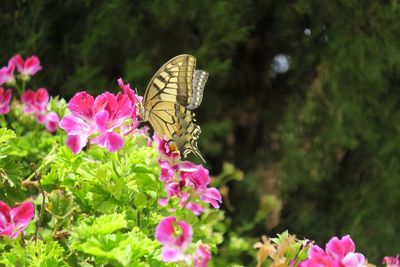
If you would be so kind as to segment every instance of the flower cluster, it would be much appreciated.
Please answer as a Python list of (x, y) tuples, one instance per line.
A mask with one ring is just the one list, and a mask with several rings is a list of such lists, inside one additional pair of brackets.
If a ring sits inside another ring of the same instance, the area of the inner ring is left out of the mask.
[(0, 201), (0, 235), (7, 236), (14, 239), (26, 228), (34, 216), (35, 212), (34, 211), (34, 205), (30, 202), (25, 202), (17, 207), (13, 208), (9, 207), (5, 202)]
[(171, 198), (175, 197), (179, 198), (181, 207), (185, 207), (190, 210), (196, 215), (199, 215), (205, 210), (201, 203), (210, 203), (214, 208), (219, 208), (222, 198), (220, 192), (215, 188), (209, 188), (210, 178), (208, 170), (201, 165), (197, 165), (187, 161), (180, 161), (180, 155), (174, 144), (163, 139), (159, 139), (156, 135), (154, 139), (161, 156), (159, 162), (161, 169), (160, 179), (164, 184), (165, 189), (167, 193), (168, 198), (159, 200), (161, 205), (166, 205)]
[(163, 245), (162, 252), (162, 259), (166, 262), (171, 262), (184, 261), (190, 263), (197, 267), (203, 267), (207, 266), (209, 261), (211, 258), (211, 253), (207, 246), (200, 243), (194, 253), (195, 254), (190, 254), (190, 245), (192, 241), (193, 233), (192, 227), (186, 221), (178, 221), (173, 215), (162, 219), (156, 229), (155, 236), (158, 241)]
[(308, 251), (308, 259), (300, 263), (299, 267), (312, 267), (316, 266), (337, 267), (362, 267), (367, 266), (365, 258), (361, 253), (355, 253), (355, 245), (353, 241), (348, 234), (340, 239), (334, 237), (326, 244), (325, 251), (317, 245), (313, 245)]
[(91, 143), (96, 144), (105, 148), (110, 152), (114, 152), (122, 148), (124, 144), (124, 140), (120, 134), (126, 134), (136, 128), (139, 123), (136, 114), (136, 99), (134, 91), (130, 88), (129, 84), (124, 84), (120, 78), (118, 81), (119, 85), (124, 91), (115, 95), (109, 92), (105, 92), (95, 98), (87, 92), (79, 92), (72, 97), (67, 106), (71, 114), (66, 116), (60, 121), (59, 126), (67, 132), (67, 146), (76, 154), (80, 152), (86, 145), (90, 138)]
[(29, 89), (24, 92), (21, 98), (23, 105), (23, 110), (26, 114), (30, 114), (35, 115), (38, 123), (44, 124), (47, 129), (51, 132), (55, 132), (59, 123), (59, 119), (58, 115), (54, 112), (48, 112), (47, 108), (49, 100), (49, 96), (47, 90), (44, 88), (40, 88), (36, 91), (34, 91)]
[(386, 267), (400, 267), (400, 255), (398, 255), (395, 257), (388, 256), (384, 257), (384, 258), (382, 263), (386, 265)]
[(31, 76), (35, 75), (36, 73), (42, 69), (39, 58), (34, 55), (30, 57), (25, 60), (20, 55), (16, 55), (8, 61), (8, 65), (0, 68), (0, 85), (5, 84), (11, 85), (15, 85), (16, 81), (14, 71), (16, 68), (19, 73), (19, 77), (24, 81), (29, 80)]
[[(159, 202), (161, 206), (166, 206), (172, 198), (177, 198), (181, 207), (189, 210), (197, 216), (204, 212), (204, 204), (210, 204), (215, 208), (219, 208), (222, 198), (220, 192), (215, 188), (209, 186), (211, 180), (209, 174), (208, 170), (201, 165), (197, 165), (187, 161), (181, 161), (179, 152), (174, 143), (160, 138), (156, 135), (153, 136), (154, 142), (160, 154), (159, 163), (161, 168), (160, 179), (163, 183), (167, 194), (167, 198), (162, 198)], [(162, 259), (167, 262), (175, 262), (184, 261), (198, 267), (206, 267), (211, 257), (211, 253), (208, 247), (201, 243), (194, 245), (195, 249), (191, 246), (192, 236), (192, 228), (188, 223), (182, 220), (178, 221), (174, 216), (163, 218), (157, 227), (155, 237), (162, 245)]]
[[(34, 55), (24, 60), (20, 55), (16, 55), (8, 61), (8, 65), (0, 69), (0, 85), (6, 84), (8, 86), (13, 87), (19, 91), (23, 105), (23, 111), (27, 114), (36, 116), (38, 123), (43, 124), (51, 132), (55, 132), (57, 129), (59, 121), (59, 116), (54, 112), (50, 112), (46, 109), (49, 101), (49, 96), (47, 90), (44, 88), (40, 88), (35, 91), (29, 89), (25, 91), (25, 83), (31, 79), (29, 78), (42, 69), (39, 58)], [(0, 86), (0, 114), (7, 114), (9, 111), (9, 106), (12, 93), (10, 88), (6, 89)], [(22, 84), (19, 84), (18, 81), (22, 81)], [(14, 73), (16, 69), (18, 73)]]

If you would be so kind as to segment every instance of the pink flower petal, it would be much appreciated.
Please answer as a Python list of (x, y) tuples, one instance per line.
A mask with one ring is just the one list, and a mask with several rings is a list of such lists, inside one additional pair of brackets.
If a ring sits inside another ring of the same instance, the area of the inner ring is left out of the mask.
[(173, 235), (175, 230), (174, 229), (173, 225), (176, 221), (176, 217), (170, 216), (161, 220), (157, 227), (156, 226), (155, 237), (161, 244), (168, 245), (173, 245), (174, 243), (174, 239)]
[(168, 161), (162, 160), (160, 158), (159, 163), (159, 164), (161, 168), (160, 180), (165, 182), (170, 181), (173, 177), (174, 179), (175, 173), (173, 169), (170, 165)]
[(5, 203), (1, 201), (0, 202), (0, 228), (4, 228), (11, 220), (10, 213), (12, 209)]
[(85, 117), (86, 118), (92, 118), (94, 114), (94, 100), (93, 96), (92, 96), (86, 92), (82, 91), (84, 92), (79, 92), (74, 95), (68, 103), (67, 107), (71, 112), (73, 114)]
[(0, 87), (0, 114), (7, 114), (9, 111), (9, 104), (11, 99), (11, 95), (12, 95), (11, 89), (4, 90), (4, 88), (2, 87)]
[(46, 111), (48, 102), (49, 100), (49, 96), (48, 92), (46, 88), (40, 88), (36, 91), (35, 96), (35, 105), (38, 107), (39, 111)]
[(45, 125), (49, 132), (55, 132), (57, 129), (59, 122), (59, 118), (57, 114), (58, 113), (53, 112), (49, 112), (46, 116), (45, 121)]
[(349, 235), (345, 235), (347, 236), (342, 237), (342, 239), (338, 239), (337, 237), (333, 237), (326, 245), (326, 249), (325, 247), (326, 252), (334, 258), (340, 261), (349, 253), (355, 251), (355, 245)]
[(180, 261), (185, 259), (184, 253), (179, 249), (171, 247), (163, 247), (162, 250), (162, 254), (161, 256), (163, 261), (168, 262), (173, 262)]
[(8, 66), (4, 67), (3, 66), (0, 70), (0, 85), (2, 85), (4, 83), (12, 83), (14, 80), (14, 68), (15, 68), (13, 63), (10, 59)]
[(22, 56), (18, 54), (16, 55), (9, 60), (15, 65), (15, 66), (19, 72), (22, 72), (24, 68), (24, 61), (22, 57), (20, 57)]
[(33, 203), (29, 202), (23, 202), (19, 207), (11, 209), (10, 215), (12, 220), (15, 225), (15, 229), (17, 229), (13, 234), (11, 237), (14, 238), (18, 236), (18, 234), (26, 228), (31, 220), (34, 216), (35, 210)]
[(124, 144), (124, 140), (122, 137), (117, 134), (113, 132), (109, 132), (102, 134), (92, 139), (92, 143), (96, 144), (105, 148), (110, 152), (114, 152), (122, 148)]
[[(32, 56), (28, 58), (27, 58), (24, 65), (24, 69), (22, 71), (18, 69), (21, 72), (21, 74), (28, 75), (32, 76), (42, 69), (42, 68), (40, 65), (40, 61), (38, 57), (36, 56)], [(16, 67), (18, 68), (18, 66)]]
[(85, 121), (73, 115), (67, 115), (61, 120), (59, 124), (60, 128), (64, 129), (69, 135), (87, 135), (87, 136), (91, 134), (93, 130), (91, 126)]
[(215, 208), (219, 208), (220, 207), (220, 203), (222, 203), (222, 198), (219, 191), (215, 188), (208, 188), (202, 193), (200, 197), (204, 202), (209, 203)]
[[(161, 220), (156, 228), (155, 237), (159, 242), (165, 246), (176, 247), (183, 249), (187, 247), (192, 240), (193, 232), (192, 227), (184, 221), (177, 221), (175, 217), (170, 216)], [(174, 225), (175, 226), (180, 228), (180, 235), (176, 236)]]
[(95, 121), (99, 131), (101, 133), (105, 132), (107, 129), (107, 124), (109, 116), (109, 112), (105, 110), (103, 110), (95, 114)]
[(361, 253), (356, 253), (350, 252), (343, 258), (342, 263), (345, 267), (362, 267), (364, 266), (365, 258)]
[(205, 246), (200, 244), (196, 251), (196, 253), (194, 259), (194, 266), (197, 267), (207, 267), (208, 265), (208, 263), (211, 259), (211, 253), (209, 249)]
[(67, 146), (71, 149), (74, 154), (78, 154), (82, 149), (84, 147), (85, 147), (87, 142), (88, 136), (84, 135), (68, 135), (67, 138), (66, 142)]

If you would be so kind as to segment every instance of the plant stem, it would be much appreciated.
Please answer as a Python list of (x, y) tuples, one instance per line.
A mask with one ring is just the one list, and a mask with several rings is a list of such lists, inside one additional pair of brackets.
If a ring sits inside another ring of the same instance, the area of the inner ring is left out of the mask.
[(34, 170), (35, 177), (38, 182), (40, 193), (41, 191), (42, 199), (42, 203), (40, 211), (38, 220), (36, 226), (35, 234), (34, 236), (34, 240), (37, 241), (37, 237), (39, 228), (43, 215), (45, 204), (46, 197), (45, 192), (42, 186), (41, 181), (41, 174), (36, 169), (34, 164), (32, 163), (31, 165), (33, 170)]

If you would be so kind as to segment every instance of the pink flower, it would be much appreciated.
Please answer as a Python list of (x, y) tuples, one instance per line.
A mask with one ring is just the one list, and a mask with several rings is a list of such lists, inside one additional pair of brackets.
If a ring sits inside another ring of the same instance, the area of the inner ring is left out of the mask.
[(125, 120), (132, 118), (133, 110), (132, 102), (128, 94), (122, 93), (118, 93), (116, 96), (112, 93), (106, 92), (98, 96), (94, 99), (91, 95), (85, 92), (78, 92), (67, 105), (72, 114), (64, 117), (58, 125), (67, 132), (67, 144), (75, 154), (79, 153), (87, 143), (89, 138), (93, 134), (99, 134), (90, 141), (93, 143), (106, 148), (109, 152), (114, 152), (122, 148), (124, 144), (124, 140), (119, 133), (123, 132)]
[(185, 251), (191, 242), (193, 234), (192, 227), (184, 221), (178, 221), (174, 216), (170, 216), (161, 220), (156, 229), (155, 234), (155, 238), (163, 245), (162, 250), (162, 257), (163, 261), (168, 262), (173, 262), (180, 261), (185, 259)]
[(308, 251), (308, 259), (300, 263), (299, 267), (341, 267), (341, 265), (331, 257), (325, 253), (326, 252), (319, 247), (320, 246), (314, 245)]
[(34, 55), (28, 58), (24, 61), (20, 54), (14, 56), (11, 60), (17, 68), (17, 69), (20, 73), (21, 74), (25, 76), (32, 76), (42, 69), (40, 65), (40, 61), (38, 57)]
[(59, 118), (56, 112), (50, 112), (46, 115), (45, 120), (45, 127), (51, 132), (55, 132), (57, 129), (59, 122)]
[(170, 161), (175, 161), (180, 159), (180, 153), (177, 148), (175, 144), (171, 141), (167, 141), (167, 140), (163, 138), (164, 139), (159, 138), (157, 134), (153, 134), (153, 140), (157, 148), (157, 149), (161, 156), (163, 158)]
[(122, 148), (124, 144), (124, 141), (122, 137), (116, 133), (113, 132), (114, 129), (120, 127), (124, 121), (130, 117), (132, 113), (132, 104), (128, 96), (119, 92), (117, 96), (113, 94), (107, 92), (95, 98), (105, 103), (104, 109), (95, 114), (95, 122), (100, 135), (92, 139), (92, 143), (94, 143), (106, 148), (109, 152), (114, 152)]
[(47, 109), (48, 102), (49, 100), (49, 96), (46, 88), (39, 88), (36, 92), (32, 90), (26, 90), (23, 94), (21, 98), (23, 105), (24, 111), (28, 113), (32, 113), (39, 114), (44, 113)]
[(209, 203), (215, 208), (219, 208), (221, 201), (222, 203), (222, 198), (219, 192), (216, 188), (208, 188), (210, 181), (209, 173), (207, 169), (206, 169), (201, 165), (196, 165), (190, 162), (185, 161), (180, 164), (181, 175), (182, 179), (186, 181), (187, 185), (195, 189), (197, 193), (204, 202)]
[(360, 267), (364, 266), (365, 258), (361, 253), (355, 253), (355, 244), (348, 234), (340, 239), (334, 237), (326, 244), (325, 251), (316, 245), (311, 247), (308, 252), (308, 256), (309, 258), (301, 263), (301, 267), (322, 266), (352, 267)]
[(0, 68), (0, 85), (1, 85), (5, 83), (11, 84), (14, 83), (15, 80), (14, 75), (14, 71), (15, 67), (13, 61), (9, 59), (8, 66)]
[(59, 126), (67, 132), (67, 145), (75, 154), (79, 153), (86, 144), (89, 136), (96, 131), (96, 127), (95, 118), (95, 114), (104, 108), (105, 104), (104, 99), (94, 99), (91, 95), (86, 92), (79, 92), (74, 95), (67, 105), (68, 109), (71, 111), (71, 115), (66, 116), (60, 121)]
[(386, 256), (383, 258), (383, 262), (381, 262), (387, 266), (385, 267), (400, 267), (400, 257), (398, 254), (396, 257)]
[(196, 251), (196, 253), (193, 260), (194, 264), (195, 267), (207, 267), (209, 262), (211, 258), (211, 253), (209, 249), (205, 246), (201, 244), (200, 244)]
[(363, 255), (359, 253), (355, 253), (355, 245), (353, 241), (348, 234), (340, 239), (336, 238), (338, 237), (333, 237), (327, 244), (325, 250), (327, 254), (331, 256), (336, 260), (343, 264), (343, 266), (348, 267), (362, 267), (364, 263), (365, 259)]
[(19, 207), (13, 208), (9, 207), (5, 202), (0, 201), (0, 235), (8, 236), (13, 239), (17, 237), (21, 231), (23, 231), (28, 225), (31, 220), (34, 216), (34, 205), (30, 202), (25, 202), (18, 206)]
[(3, 87), (0, 87), (0, 114), (7, 114), (9, 111), (9, 102), (10, 104), (12, 94), (11, 89), (7, 89), (6, 91)]
[(175, 172), (176, 170), (172, 167), (171, 166), (169, 162), (164, 160), (159, 159), (159, 164), (161, 168), (160, 180), (164, 182), (168, 182), (172, 180), (175, 176)]

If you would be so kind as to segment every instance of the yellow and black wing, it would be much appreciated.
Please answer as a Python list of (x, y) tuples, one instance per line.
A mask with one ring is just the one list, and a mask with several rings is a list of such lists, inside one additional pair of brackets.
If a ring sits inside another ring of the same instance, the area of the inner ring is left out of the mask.
[(143, 101), (144, 111), (144, 120), (148, 120), (160, 138), (164, 138), (175, 143), (183, 157), (186, 157), (189, 153), (193, 153), (204, 160), (199, 151), (197, 145), (197, 140), (201, 132), (200, 127), (195, 124), (194, 113), (190, 110), (199, 106), (201, 102), (205, 83), (209, 74), (204, 71), (195, 71), (196, 63), (195, 57), (186, 54), (177, 56), (165, 63), (155, 74), (147, 87)]

